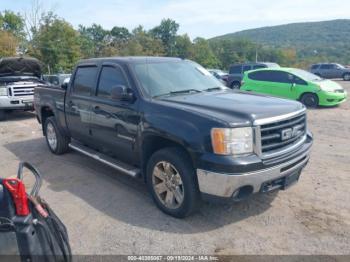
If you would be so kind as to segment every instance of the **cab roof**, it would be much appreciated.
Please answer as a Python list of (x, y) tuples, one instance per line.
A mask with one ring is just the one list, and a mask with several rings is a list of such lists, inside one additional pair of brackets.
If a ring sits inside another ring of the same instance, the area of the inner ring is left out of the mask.
[(163, 62), (176, 62), (183, 61), (184, 59), (173, 57), (164, 57), (144, 56), (127, 56), (123, 57), (110, 57), (96, 58), (86, 59), (79, 61), (78, 65), (94, 63), (113, 62), (119, 62), (130, 64), (150, 63)]

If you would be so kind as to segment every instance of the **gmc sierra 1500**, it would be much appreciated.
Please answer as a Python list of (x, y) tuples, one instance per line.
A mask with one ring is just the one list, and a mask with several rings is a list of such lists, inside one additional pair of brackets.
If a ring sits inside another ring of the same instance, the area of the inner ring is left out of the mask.
[(43, 84), (41, 77), (41, 66), (39, 61), (33, 58), (13, 57), (9, 57), (0, 59), (0, 120), (4, 119), (7, 112), (15, 110), (34, 110), (33, 106), (34, 88), (40, 84)]
[(83, 60), (77, 66), (69, 83), (59, 88), (42, 86), (35, 89), (34, 105), (50, 150), (56, 154), (65, 153), (70, 148), (104, 163), (128, 175), (143, 177), (156, 204), (163, 212), (176, 217), (184, 217), (194, 211), (201, 197), (212, 198), (241, 200), (254, 193), (284, 189), (298, 180), (302, 170), (308, 162), (313, 139), (307, 128), (305, 107), (298, 102), (230, 90), (225, 87), (201, 66), (191, 61), (174, 58), (144, 57), (115, 57)]

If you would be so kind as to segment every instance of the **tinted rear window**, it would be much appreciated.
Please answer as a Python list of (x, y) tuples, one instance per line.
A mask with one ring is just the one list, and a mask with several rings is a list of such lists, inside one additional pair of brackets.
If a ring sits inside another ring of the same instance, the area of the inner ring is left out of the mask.
[(270, 81), (270, 75), (269, 77), (270, 72), (268, 71), (257, 71), (259, 72), (255, 72), (249, 73), (248, 77), (253, 80), (262, 81)]
[(86, 96), (90, 96), (95, 87), (95, 83), (97, 74), (97, 67), (93, 66), (88, 66), (90, 67), (79, 67), (76, 72), (74, 81), (73, 92), (75, 94)]
[(232, 74), (241, 74), (242, 72), (242, 66), (240, 65), (234, 65), (236, 66), (231, 66), (230, 71), (229, 73)]
[(286, 73), (282, 71), (259, 71), (257, 72), (253, 72), (249, 74), (249, 78), (253, 80), (262, 81), (274, 82), (289, 83), (291, 82), (291, 80), (288, 73)]
[(330, 69), (334, 68), (334, 65), (330, 64), (324, 64), (322, 65), (321, 65), (320, 69)]
[(244, 66), (243, 67), (243, 72), (245, 72), (251, 70), (251, 66), (250, 65), (246, 65)]
[(259, 69), (266, 68), (266, 66), (264, 65), (255, 65), (254, 64), (253, 69)]
[(312, 64), (311, 69), (316, 69), (320, 66), (318, 65), (313, 65)]

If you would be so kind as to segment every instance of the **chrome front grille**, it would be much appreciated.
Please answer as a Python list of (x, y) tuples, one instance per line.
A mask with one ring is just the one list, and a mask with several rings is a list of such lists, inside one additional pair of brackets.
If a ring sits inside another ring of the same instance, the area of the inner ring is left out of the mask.
[(34, 94), (34, 86), (24, 86), (22, 87), (11, 87), (10, 92), (11, 96), (16, 97), (29, 96), (33, 96)]
[(286, 118), (277, 121), (265, 123), (261, 125), (256, 129), (258, 133), (258, 137), (260, 141), (256, 141), (259, 143), (258, 148), (259, 153), (265, 158), (273, 157), (285, 153), (302, 144), (306, 137), (307, 130), (306, 113), (302, 111), (302, 113)]

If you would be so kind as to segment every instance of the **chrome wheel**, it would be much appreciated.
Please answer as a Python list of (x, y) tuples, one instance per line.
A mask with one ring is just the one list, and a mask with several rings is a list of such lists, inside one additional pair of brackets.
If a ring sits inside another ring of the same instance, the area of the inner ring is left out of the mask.
[(47, 125), (46, 130), (46, 134), (47, 140), (49, 145), (52, 150), (56, 150), (57, 146), (57, 137), (55, 129), (52, 123), (50, 121)]
[(184, 200), (184, 192), (183, 183), (180, 175), (174, 166), (168, 162), (162, 161), (155, 165), (152, 175), (152, 182), (155, 194), (161, 203), (166, 207), (170, 209), (175, 209), (180, 207)]
[(345, 82), (346, 81), (350, 81), (350, 74), (345, 74), (344, 77)]

